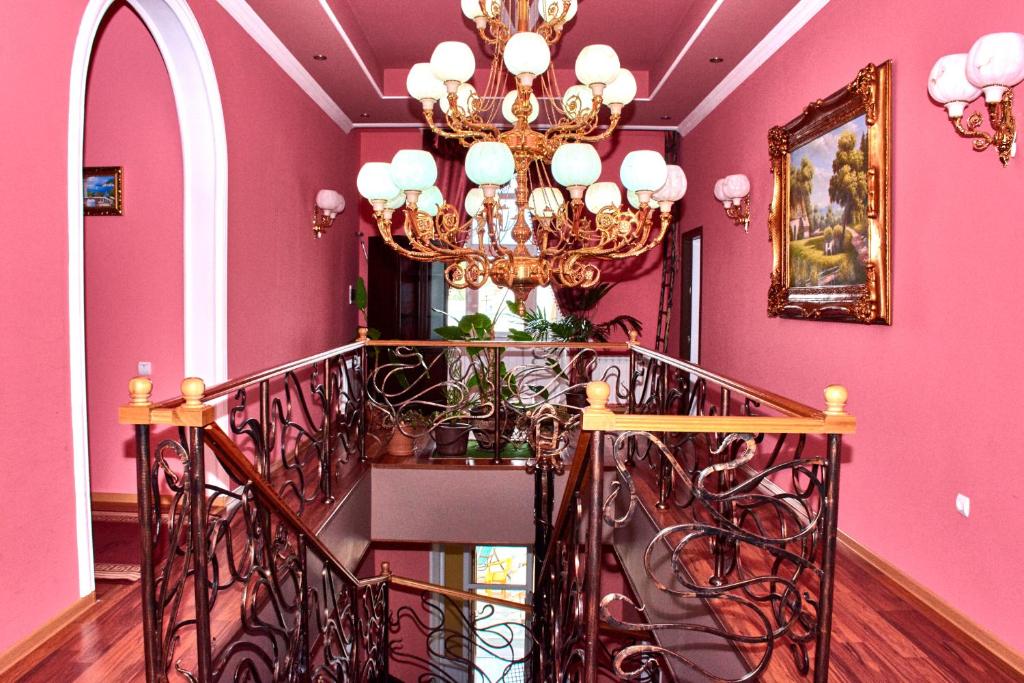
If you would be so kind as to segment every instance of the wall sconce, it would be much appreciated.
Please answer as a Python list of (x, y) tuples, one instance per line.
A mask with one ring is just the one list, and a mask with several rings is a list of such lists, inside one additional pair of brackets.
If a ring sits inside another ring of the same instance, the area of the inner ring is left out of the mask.
[[(988, 34), (978, 39), (968, 53), (946, 55), (936, 62), (929, 76), (928, 91), (933, 100), (944, 106), (955, 130), (960, 136), (973, 140), (973, 147), (977, 152), (995, 146), (1004, 168), (1016, 151), (1016, 133), (1012, 107), (1013, 96), (1012, 87), (1024, 80), (1024, 34), (1007, 32)], [(992, 134), (979, 129), (983, 121), (983, 115), (977, 112), (970, 114), (964, 127), (963, 120), (966, 106), (983, 93), (986, 102)]]
[(332, 225), (336, 215), (342, 212), (345, 207), (345, 200), (343, 196), (334, 190), (322, 189), (316, 195), (313, 218), (313, 230), (315, 238), (319, 239), (326, 230)]
[(717, 200), (722, 202), (728, 217), (732, 219), (735, 225), (743, 225), (744, 231), (748, 232), (750, 216), (749, 205), (750, 182), (746, 175), (734, 174), (718, 180), (714, 187), (714, 194)]

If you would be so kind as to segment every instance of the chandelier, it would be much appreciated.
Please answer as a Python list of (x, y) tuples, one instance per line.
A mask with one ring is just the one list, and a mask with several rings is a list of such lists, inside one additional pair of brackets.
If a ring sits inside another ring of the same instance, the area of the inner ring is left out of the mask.
[[(359, 193), (371, 203), (378, 230), (388, 246), (415, 261), (445, 263), (445, 280), (454, 288), (479, 288), (489, 280), (514, 292), (521, 312), (532, 289), (555, 282), (566, 287), (592, 287), (601, 280), (601, 263), (643, 255), (661, 243), (670, 225), (672, 207), (685, 193), (686, 180), (681, 167), (667, 165), (661, 153), (647, 150), (629, 152), (619, 171), (629, 206), (623, 206), (621, 189), (613, 182), (599, 182), (603, 165), (594, 144), (611, 136), (620, 122), (623, 108), (635, 98), (638, 86), (632, 73), (621, 67), (617, 53), (607, 45), (589, 45), (581, 51), (574, 66), (579, 83), (562, 90), (551, 64), (551, 50), (578, 11), (578, 0), (461, 0), (463, 14), (475, 22), (480, 37), (493, 53), (485, 87), (479, 92), (470, 82), (477, 68), (470, 45), (453, 41), (439, 43), (429, 62), (413, 65), (406, 85), (411, 96), (422, 103), (424, 120), (437, 136), (456, 140), (467, 148), (464, 171), (473, 185), (461, 203), (466, 212), (466, 220), (455, 205), (446, 201), (437, 186), (437, 164), (429, 151), (406, 149), (398, 151), (390, 163), (366, 163), (356, 179)], [(515, 206), (499, 201), (498, 190), (514, 182)], [(394, 240), (398, 230), (395, 212), (400, 210), (408, 247)], [(548, 126), (532, 128), (543, 110)], [(439, 104), (444, 123), (435, 120), (435, 106)], [(601, 121), (602, 108), (609, 110), (607, 124)], [(559, 186), (568, 191), (568, 202)]]

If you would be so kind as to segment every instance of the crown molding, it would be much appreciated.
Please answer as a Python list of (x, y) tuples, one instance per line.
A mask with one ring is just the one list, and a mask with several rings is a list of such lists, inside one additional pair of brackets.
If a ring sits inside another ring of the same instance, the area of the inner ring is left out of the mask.
[(652, 101), (668, 80), (684, 57), (702, 33), (723, 4), (726, 0), (716, 0), (716, 1), (679, 52), (673, 62), (666, 71), (655, 87), (646, 98), (637, 98), (638, 101)]
[(783, 18), (737, 65), (678, 126), (679, 133), (684, 136), (693, 130), (733, 92), (822, 9), (828, 4), (829, 0), (800, 0)]
[(217, 0), (218, 4), (250, 35), (278, 65), (344, 132), (349, 133), (353, 128), (353, 122), (270, 28), (245, 0)]

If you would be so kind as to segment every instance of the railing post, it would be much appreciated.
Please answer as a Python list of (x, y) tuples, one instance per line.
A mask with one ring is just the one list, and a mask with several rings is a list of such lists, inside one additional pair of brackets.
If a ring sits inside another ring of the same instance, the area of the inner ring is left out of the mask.
[(309, 637), (309, 594), (307, 570), (308, 570), (306, 538), (300, 533), (297, 540), (297, 549), (299, 565), (299, 581), (298, 594), (299, 608), (297, 617), (296, 632), (297, 641), (295, 645), (294, 658), (292, 664), (292, 681), (304, 681), (308, 679), (310, 664)]
[(368, 327), (359, 327), (357, 340), (364, 343), (360, 350), (360, 364), (361, 386), (359, 425), (359, 461), (363, 463), (367, 462), (367, 437), (366, 428), (367, 424), (368, 372), (367, 364), (368, 356), (367, 350), (368, 332)]
[(261, 452), (257, 454), (256, 466), (263, 479), (270, 480), (271, 441), (273, 435), (272, 418), (272, 406), (270, 396), (270, 380), (262, 380), (259, 384), (259, 410), (260, 432), (262, 444)]
[[(638, 337), (636, 330), (630, 330), (629, 335), (628, 371), (629, 373), (626, 384), (628, 389), (627, 408), (627, 414), (634, 414), (636, 410), (635, 385), (634, 387), (636, 369), (636, 354), (633, 346), (637, 343)], [(631, 466), (635, 465), (636, 446), (634, 440), (630, 440), (627, 446), (627, 465)]]
[(324, 362), (324, 377), (323, 381), (324, 391), (323, 398), (324, 422), (321, 436), (322, 440), (321, 485), (325, 504), (333, 502), (334, 455), (333, 432), (333, 397), (331, 373), (332, 359), (328, 358)]
[[(828, 434), (828, 440), (825, 485), (825, 499), (822, 503), (822, 572), (820, 583), (818, 614), (818, 629), (816, 641), (814, 677), (815, 683), (825, 683), (828, 679), (834, 583), (838, 513), (838, 504), (842, 438), (840, 434)], [(827, 406), (825, 416), (836, 417), (846, 415), (845, 409), (848, 393), (844, 386), (831, 385), (824, 390)]]
[[(210, 628), (209, 585), (209, 548), (207, 544), (207, 502), (205, 492), (205, 470), (204, 431), (202, 427), (188, 426), (188, 476), (190, 503), (190, 530), (193, 549), (193, 571), (197, 648), (198, 677), (200, 681), (212, 680), (212, 644)], [(181, 384), (181, 393), (185, 400), (182, 410), (203, 409), (202, 396), (206, 387), (200, 378), (186, 378)]]
[[(141, 565), (141, 582), (143, 621), (143, 640), (145, 657), (146, 679), (148, 683), (156, 683), (159, 679), (159, 666), (163, 658), (161, 652), (161, 619), (156, 607), (154, 548), (156, 541), (156, 526), (154, 516), (154, 507), (158, 498), (155, 494), (152, 475), (152, 463), (150, 449), (151, 425), (135, 424), (138, 506), (142, 560)], [(152, 381), (147, 377), (135, 377), (129, 383), (130, 405), (147, 410), (151, 407)]]
[(493, 348), (493, 375), (492, 379), (493, 385), (494, 421), (495, 428), (493, 450), (493, 464), (501, 464), (501, 453), (503, 445), (502, 440), (502, 425), (503, 402), (501, 396), (501, 376), (500, 372), (501, 352), (499, 348)]
[[(730, 552), (736, 552), (736, 541), (729, 541), (717, 536), (712, 538), (712, 547), (714, 563), (714, 575), (709, 578), (709, 583), (714, 586), (719, 586), (724, 584), (730, 569)], [(721, 393), (720, 411), (723, 416), (729, 416), (731, 391), (723, 386)], [(719, 472), (717, 478), (718, 490), (724, 490), (729, 487), (732, 477), (732, 470), (728, 472)], [(732, 503), (726, 502), (719, 506), (719, 511), (725, 518), (732, 519)], [(716, 448), (724, 439), (724, 435), (716, 435)], [(731, 459), (730, 453), (722, 456), (724, 462)]]
[[(586, 548), (585, 644), (584, 673), (584, 683), (596, 683), (598, 655), (600, 645), (598, 640), (602, 547), (603, 475), (604, 429), (594, 429), (591, 439), (591, 471)], [(598, 414), (610, 414), (607, 404), (610, 393), (609, 384), (599, 381), (594, 381), (587, 384), (587, 397), (589, 406), (584, 410), (584, 429), (589, 419)]]

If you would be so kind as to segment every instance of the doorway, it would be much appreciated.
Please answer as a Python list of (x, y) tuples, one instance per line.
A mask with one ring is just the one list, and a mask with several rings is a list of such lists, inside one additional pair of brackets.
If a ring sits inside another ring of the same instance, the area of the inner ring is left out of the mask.
[(692, 363), (699, 364), (700, 356), (701, 291), (701, 259), (702, 227), (683, 233), (681, 241), (681, 272), (682, 276), (681, 327), (679, 357)]
[[(227, 180), (227, 151), (223, 115), (213, 64), (199, 25), (185, 0), (124, 0), (155, 41), (169, 78), (179, 127), (182, 176), (182, 250), (177, 257), (182, 263), (182, 285), (175, 302), (182, 321), (177, 333), (180, 344), (184, 375), (198, 375), (211, 384), (227, 378), (226, 310)], [(76, 502), (79, 590), (83, 597), (95, 590), (91, 517), (85, 309), (85, 244), (82, 187), (86, 89), (94, 45), (115, 0), (89, 0), (84, 11), (74, 49), (70, 81), (68, 151), (68, 259), (70, 387)], [(131, 179), (126, 181), (125, 212), (132, 211)], [(165, 396), (177, 394), (177, 386), (161, 386), (156, 390)], [(140, 266), (135, 262), (121, 265), (130, 273)]]

